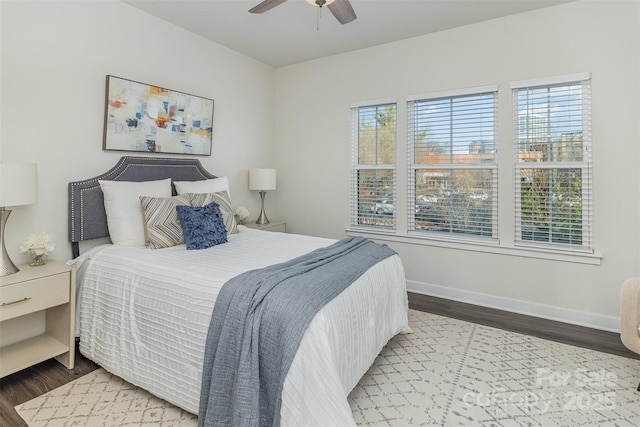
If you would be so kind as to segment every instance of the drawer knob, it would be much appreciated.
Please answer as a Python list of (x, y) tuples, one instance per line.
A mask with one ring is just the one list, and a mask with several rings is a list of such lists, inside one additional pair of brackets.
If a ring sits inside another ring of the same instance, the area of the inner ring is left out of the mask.
[(29, 297), (25, 297), (25, 298), (17, 300), (10, 302), (8, 302), (2, 303), (2, 306), (6, 306), (18, 303), (27, 301), (33, 298)]

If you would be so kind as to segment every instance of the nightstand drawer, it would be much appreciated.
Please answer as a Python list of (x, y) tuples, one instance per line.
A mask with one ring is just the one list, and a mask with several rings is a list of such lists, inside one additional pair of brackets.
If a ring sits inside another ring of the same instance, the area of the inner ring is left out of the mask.
[(70, 298), (69, 284), (70, 278), (69, 273), (58, 274), (11, 285), (4, 286), (0, 287), (0, 321), (3, 321), (69, 302)]

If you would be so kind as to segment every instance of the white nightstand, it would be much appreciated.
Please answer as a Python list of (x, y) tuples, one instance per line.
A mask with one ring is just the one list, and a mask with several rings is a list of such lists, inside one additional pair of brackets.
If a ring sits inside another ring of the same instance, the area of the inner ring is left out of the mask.
[(253, 229), (257, 229), (267, 231), (283, 232), (286, 233), (287, 231), (287, 223), (284, 221), (272, 221), (267, 224), (257, 224), (254, 222), (243, 224), (246, 226)]
[(54, 261), (48, 261), (46, 265), (36, 267), (20, 266), (20, 271), (8, 276), (0, 277), (0, 378), (54, 357), (69, 369), (73, 369), (75, 360), (75, 338), (74, 334), (75, 312), (75, 271), (73, 267)]

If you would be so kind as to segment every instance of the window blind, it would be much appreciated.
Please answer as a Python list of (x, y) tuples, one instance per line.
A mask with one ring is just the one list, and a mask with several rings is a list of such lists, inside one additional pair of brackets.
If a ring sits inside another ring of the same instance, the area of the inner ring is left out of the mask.
[(409, 171), (408, 176), (409, 206), (408, 229), (413, 232), (435, 234), (452, 238), (458, 237), (497, 240), (497, 195), (496, 104), (495, 100), (497, 87), (486, 87), (454, 92), (412, 97), (408, 98), (408, 147)]
[(511, 85), (513, 90), (515, 178), (515, 244), (520, 245), (545, 247), (564, 250), (592, 252), (592, 202), (590, 80), (589, 75), (569, 76), (580, 79), (572, 81), (555, 78), (549, 81), (520, 82)]
[(371, 105), (352, 105), (352, 180), (352, 196), (351, 225), (387, 229), (395, 229), (396, 221), (396, 102)]

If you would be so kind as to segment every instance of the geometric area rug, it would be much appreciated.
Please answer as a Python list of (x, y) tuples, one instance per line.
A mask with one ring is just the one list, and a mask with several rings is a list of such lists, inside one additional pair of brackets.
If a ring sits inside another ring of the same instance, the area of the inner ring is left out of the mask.
[(197, 426), (197, 416), (184, 411), (117, 377), (100, 368), (73, 381), (29, 401), (15, 407), (18, 413), (30, 427), (43, 426), (51, 427), (84, 426), (90, 427), (107, 426)]
[[(590, 350), (410, 309), (409, 320), (413, 333), (395, 336), (383, 349), (372, 366), (348, 397), (356, 423), (365, 426), (586, 426), (640, 426), (640, 392), (636, 391), (640, 376), (640, 361)], [(101, 369), (99, 369), (16, 407), (17, 411), (30, 427), (87, 426), (198, 426), (196, 417)]]
[(490, 327), (412, 310), (410, 316), (411, 334), (397, 336), (386, 345), (374, 364), (350, 394), (350, 402), (356, 423), (373, 426), (472, 426), (640, 426), (640, 393), (636, 389), (640, 380), (640, 360), (617, 356)]

